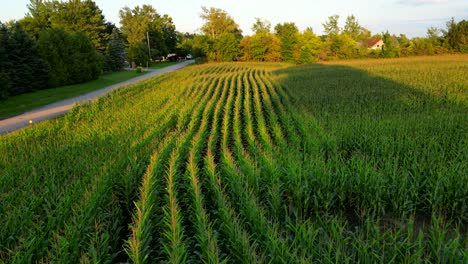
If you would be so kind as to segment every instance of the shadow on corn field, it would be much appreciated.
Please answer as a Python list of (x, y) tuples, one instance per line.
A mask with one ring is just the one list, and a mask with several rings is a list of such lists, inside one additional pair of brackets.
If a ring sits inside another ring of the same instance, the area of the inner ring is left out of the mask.
[[(309, 162), (317, 164), (312, 170), (318, 170), (325, 173), (315, 173), (311, 179), (309, 199), (320, 205), (311, 208), (310, 215), (320, 213), (343, 214), (350, 224), (363, 224), (370, 216), (379, 218), (381, 228), (394, 227), (412, 219), (418, 229), (434, 223), (437, 218), (452, 226), (466, 226), (468, 219), (468, 206), (467, 141), (468, 108), (465, 101), (455, 100), (457, 95), (438, 90), (439, 86), (428, 77), (428, 81), (417, 88), (398, 80), (393, 80), (375, 75), (368, 71), (347, 66), (333, 65), (307, 65), (282, 69), (274, 72), (273, 78), (279, 82), (290, 98), (294, 108), (301, 114), (303, 122), (309, 124), (311, 138), (315, 134), (320, 133), (327, 136), (313, 138), (320, 144), (321, 156), (311, 154)], [(321, 159), (324, 163), (318, 163), (312, 159)]]

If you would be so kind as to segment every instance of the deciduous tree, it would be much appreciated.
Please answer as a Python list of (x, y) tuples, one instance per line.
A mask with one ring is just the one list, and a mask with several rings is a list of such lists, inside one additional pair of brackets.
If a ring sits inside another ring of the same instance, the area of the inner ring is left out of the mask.
[(293, 23), (285, 23), (281, 24), (277, 24), (275, 27), (275, 32), (278, 37), (281, 41), (281, 53), (283, 61), (290, 62), (294, 62), (294, 55), (293, 57), (294, 50), (298, 41), (298, 37), (299, 33), (297, 26)]
[(204, 34), (207, 35), (213, 39), (217, 39), (223, 34), (227, 33), (232, 34), (237, 38), (241, 38), (242, 36), (241, 34), (242, 32), (237, 24), (231, 16), (229, 16), (227, 12), (221, 9), (216, 8), (212, 7), (210, 8), (202, 7), (202, 13), (200, 16), (205, 22), (201, 29)]
[(241, 56), (240, 39), (242, 38), (241, 31), (233, 19), (224, 10), (211, 7), (211, 8), (202, 7), (202, 14), (199, 16), (204, 20), (204, 24), (201, 29), (207, 38), (206, 44), (204, 45), (203, 49), (209, 60), (222, 61), (227, 61), (236, 60)]
[(363, 39), (361, 35), (362, 33), (365, 29), (361, 27), (358, 21), (354, 15), (351, 15), (347, 17), (345, 25), (343, 29), (343, 34), (346, 34), (356, 41), (363, 40)]
[(322, 43), (321, 39), (317, 36), (310, 30), (307, 30), (300, 34), (297, 46), (295, 53), (295, 62), (299, 64), (304, 64), (316, 62), (318, 61), (318, 57), (320, 53), (322, 47)]
[(340, 29), (338, 21), (339, 19), (339, 15), (328, 16), (328, 21), (322, 24), (324, 28), (324, 31), (327, 36), (332, 36), (337, 35), (340, 33)]
[(452, 17), (452, 20), (447, 23), (446, 40), (447, 38), (448, 45), (450, 48), (456, 51), (464, 53), (468, 53), (468, 22), (467, 20), (463, 20), (457, 23), (456, 23), (454, 19)]
[(69, 33), (62, 29), (56, 29), (52, 28), (41, 31), (38, 43), (38, 47), (43, 59), (47, 62), (49, 73), (49, 86), (53, 87), (84, 82), (98, 78), (101, 72), (102, 66), (102, 61), (101, 56), (97, 53), (89, 39), (82, 33)]
[(262, 20), (259, 18), (255, 18), (256, 20), (251, 29), (256, 33), (254, 34), (261, 34), (270, 33), (271, 29), (271, 24), (270, 22), (266, 20)]

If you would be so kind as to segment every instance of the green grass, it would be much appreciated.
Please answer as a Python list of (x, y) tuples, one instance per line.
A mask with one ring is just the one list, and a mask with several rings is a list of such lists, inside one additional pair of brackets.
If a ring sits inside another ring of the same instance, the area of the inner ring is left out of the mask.
[(0, 260), (6, 263), (78, 263), (153, 263), (158, 262), (185, 263), (464, 263), (468, 256), (468, 152), (467, 79), (465, 75), (468, 55), (394, 60), (368, 60), (300, 66), (259, 63), (229, 63), (196, 65), (115, 91), (93, 102), (78, 106), (63, 117), (36, 124), (23, 130), (1, 136), (0, 145)]
[(133, 71), (121, 71), (112, 73), (104, 74), (98, 79), (86, 83), (66, 86), (43, 90), (11, 97), (6, 100), (0, 102), (0, 119), (20, 114), (39, 107), (62, 100), (66, 99), (109, 86), (141, 75), (136, 73)]

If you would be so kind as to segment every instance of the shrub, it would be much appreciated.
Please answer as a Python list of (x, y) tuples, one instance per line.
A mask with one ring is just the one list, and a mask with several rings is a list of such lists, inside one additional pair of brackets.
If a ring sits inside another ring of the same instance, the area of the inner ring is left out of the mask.
[(140, 66), (136, 67), (136, 73), (142, 73), (142, 68), (143, 67)]
[(49, 70), (49, 87), (53, 87), (86, 82), (98, 78), (101, 72), (102, 66), (102, 58), (93, 47), (91, 41), (82, 33), (68, 33), (61, 29), (48, 29), (41, 32), (38, 42), (38, 46), (43, 59), (47, 62)]

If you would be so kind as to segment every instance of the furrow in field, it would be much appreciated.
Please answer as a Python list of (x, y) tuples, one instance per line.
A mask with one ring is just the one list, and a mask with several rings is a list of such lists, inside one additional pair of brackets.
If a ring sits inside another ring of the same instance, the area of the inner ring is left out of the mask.
[[(181, 138), (178, 154), (180, 156), (178, 169), (178, 186), (177, 190), (179, 195), (180, 204), (183, 214), (182, 213), (183, 219), (182, 223), (187, 239), (187, 252), (195, 252), (195, 248), (197, 244), (194, 227), (197, 225), (192, 221), (194, 217), (192, 208), (193, 206), (193, 196), (188, 191), (192, 185), (192, 181), (188, 179), (187, 174), (191, 173), (186, 169), (190, 159), (190, 151), (193, 145), (193, 143), (196, 137), (201, 131), (204, 122), (206, 122), (206, 116), (214, 104), (214, 103), (218, 101), (222, 88), (223, 78), (221, 78), (213, 93), (211, 93), (209, 100), (201, 106), (198, 112), (191, 114), (191, 121), (188, 127), (187, 135), (183, 138)], [(190, 254), (187, 259), (188, 262), (196, 261), (200, 258), (194, 254)], [(230, 76), (223, 77), (229, 79)]]
[[(73, 222), (68, 224), (69, 229), (66, 229), (60, 239), (56, 248), (60, 247), (60, 251), (52, 254), (60, 260), (73, 259), (68, 252), (84, 251), (80, 256), (81, 259), (88, 259), (94, 261), (109, 259), (112, 257), (124, 258), (121, 245), (123, 239), (125, 239), (125, 231), (129, 221), (131, 212), (133, 209), (132, 199), (136, 198), (134, 194), (140, 179), (139, 175), (143, 175), (146, 164), (150, 163), (151, 150), (155, 149), (160, 143), (164, 136), (174, 128), (176, 120), (174, 114), (167, 114), (163, 108), (161, 111), (152, 111), (153, 107), (149, 109), (150, 131), (147, 136), (131, 144), (132, 150), (122, 158), (123, 161), (110, 170), (109, 174), (104, 177), (99, 177), (105, 182), (107, 177), (111, 177), (108, 182), (92, 184), (88, 199), (83, 199), (85, 206), (89, 207), (89, 213), (85, 210), (77, 210), (87, 212), (74, 219)], [(65, 241), (85, 241), (91, 246), (87, 249), (79, 249), (80, 245), (75, 245), (71, 244), (67, 247), (59, 246)], [(172, 110), (177, 109), (181, 103), (173, 97), (169, 105)], [(98, 207), (107, 208), (112, 208), (111, 212), (94, 213)], [(101, 191), (93, 191), (94, 186), (109, 186)], [(183, 93), (181, 91), (173, 90), (175, 95)], [(120, 233), (120, 236), (113, 236), (109, 238), (109, 234), (115, 235)], [(81, 231), (77, 226), (82, 226), (85, 231)], [(131, 165), (124, 165), (127, 159)], [(156, 122), (160, 126), (154, 126)], [(114, 175), (120, 175), (117, 179)], [(113, 200), (107, 200), (110, 196)]]
[(219, 218), (219, 221), (215, 221), (213, 226), (219, 234), (220, 246), (220, 251), (227, 255), (232, 257), (231, 261), (239, 263), (260, 263), (263, 256), (256, 251), (256, 243), (252, 242), (247, 232), (243, 229), (242, 224), (237, 217), (236, 213), (231, 207), (230, 203), (223, 191), (220, 176), (217, 167), (214, 153), (219, 152), (220, 140), (220, 135), (222, 128), (222, 111), (223, 107), (226, 103), (226, 97), (228, 93), (228, 84), (226, 81), (222, 97), (217, 103), (214, 111), (213, 120), (208, 139), (206, 153), (204, 156), (204, 165), (202, 186), (204, 186), (205, 192), (209, 195), (205, 196), (213, 202), (207, 205), (211, 215)]
[(135, 211), (133, 215), (133, 222), (130, 227), (131, 231), (131, 236), (127, 243), (127, 254), (133, 263), (149, 263), (156, 258), (156, 253), (153, 252), (153, 231), (155, 224), (158, 220), (154, 213), (161, 201), (160, 197), (162, 193), (161, 187), (157, 185), (162, 183), (162, 179), (156, 178), (156, 175), (160, 175), (164, 173), (164, 169), (167, 161), (174, 147), (176, 131), (170, 133), (162, 140), (160, 145), (156, 151), (152, 154), (151, 161), (142, 180), (140, 191), (139, 200), (135, 204)]
[[(294, 255), (288, 254), (289, 250), (286, 243), (278, 232), (278, 228), (276, 224), (272, 224), (265, 216), (265, 212), (258, 205), (258, 200), (245, 182), (246, 177), (240, 170), (235, 161), (228, 144), (221, 144), (222, 158), (221, 168), (222, 176), (222, 181), (221, 185), (224, 185), (232, 201), (232, 204), (236, 204), (239, 212), (245, 219), (246, 226), (259, 238), (259, 242), (263, 247), (266, 252), (267, 259), (271, 257), (270, 261), (276, 262), (280, 261), (297, 262)], [(223, 139), (229, 136), (224, 134), (232, 130), (234, 135), (233, 121), (231, 111), (235, 114), (236, 110), (231, 108), (232, 104), (228, 102), (225, 107), (222, 134)], [(237, 81), (231, 83), (230, 91), (229, 100), (234, 101), (233, 97), (236, 90)], [(278, 256), (284, 256), (286, 259), (282, 259)], [(238, 159), (244, 159), (240, 155)]]
[[(190, 252), (198, 252), (198, 254), (193, 254), (191, 257), (204, 263), (219, 263), (221, 262), (217, 239), (213, 231), (212, 225), (204, 204), (204, 195), (202, 190), (199, 165), (202, 161), (202, 154), (204, 151), (206, 144), (205, 142), (208, 137), (208, 127), (212, 121), (215, 106), (220, 98), (219, 91), (222, 89), (217, 89), (218, 96), (213, 97), (217, 99), (210, 101), (210, 105), (206, 107), (203, 113), (203, 118), (198, 131), (191, 143), (191, 147), (187, 164), (186, 175), (190, 187), (189, 188), (192, 198), (190, 199), (192, 202), (191, 209), (192, 213), (191, 217), (191, 221), (194, 231), (192, 234), (194, 242), (191, 246)], [(223, 95), (225, 89), (223, 86)]]
[[(157, 152), (164, 153), (158, 159), (156, 169), (147, 175), (146, 185), (142, 186), (141, 195), (145, 199), (139, 201), (140, 207), (149, 209), (135, 214), (132, 229), (133, 234), (128, 243), (129, 247), (128, 254), (134, 262), (141, 263), (153, 262), (156, 259), (161, 259), (165, 257), (161, 253), (162, 245), (160, 240), (152, 238), (159, 236), (163, 229), (160, 223), (163, 212), (161, 209), (164, 201), (159, 198), (164, 192), (164, 186), (167, 184), (160, 175), (164, 174), (165, 167), (168, 162), (169, 156), (174, 150), (176, 140), (181, 137), (180, 130), (176, 130), (177, 132), (171, 135), (170, 142), (163, 150)], [(191, 99), (192, 104), (187, 104), (182, 111), (187, 115), (200, 108), (209, 97), (218, 84), (213, 79), (206, 88), (197, 85), (196, 90), (195, 97)], [(150, 233), (148, 235), (137, 235), (142, 232)], [(181, 99), (177, 100), (182, 104), (186, 103)], [(142, 194), (148, 193), (151, 194), (147, 197)], [(175, 114), (181, 116), (180, 112)], [(166, 172), (167, 176), (172, 175)], [(171, 195), (176, 195), (173, 191)]]
[[(190, 211), (191, 203), (187, 202), (193, 198), (186, 192), (188, 183), (182, 175), (184, 175), (183, 165), (188, 162), (189, 147), (193, 138), (196, 134), (204, 117), (205, 109), (218, 100), (216, 95), (219, 94), (220, 86), (217, 86), (215, 92), (210, 94), (209, 99), (202, 104), (191, 116), (191, 120), (186, 132), (182, 135), (178, 141), (178, 148), (173, 152), (174, 158), (169, 165), (168, 172), (168, 194), (167, 192), (168, 205), (165, 211), (165, 220), (166, 228), (164, 233), (166, 239), (163, 244), (166, 254), (166, 258), (172, 263), (178, 263), (182, 260), (193, 261), (193, 255), (187, 256), (186, 252), (188, 252), (187, 248), (193, 239), (193, 225), (190, 221), (191, 216)], [(228, 82), (231, 77), (227, 75), (226, 82)]]
[[(128, 164), (128, 158), (121, 155), (115, 156), (106, 155), (107, 160), (104, 164), (100, 163), (96, 160), (96, 168), (100, 172), (96, 172), (93, 176), (87, 177), (74, 177), (61, 187), (66, 192), (56, 198), (40, 196), (47, 200), (47, 203), (38, 204), (39, 208), (49, 207), (46, 212), (48, 216), (54, 216), (52, 219), (48, 217), (41, 221), (37, 218), (34, 224), (35, 228), (35, 232), (28, 232), (29, 235), (34, 236), (38, 238), (35, 243), (29, 243), (22, 249), (16, 250), (15, 257), (16, 261), (21, 261), (21, 259), (30, 259), (32, 255), (36, 259), (40, 259), (44, 257), (47, 250), (54, 251), (55, 243), (63, 238), (67, 234), (64, 234), (68, 223), (79, 220), (79, 213), (84, 206), (88, 206), (83, 202), (95, 198), (93, 192), (106, 192), (102, 189), (93, 189), (97, 182), (100, 182), (100, 178), (105, 178), (105, 176), (117, 171), (112, 167), (119, 168), (123, 168), (124, 164)], [(119, 141), (124, 142), (131, 140), (132, 133), (130, 133), (131, 129), (127, 127), (127, 134), (121, 134), (124, 138)], [(55, 185), (58, 181), (58, 178), (54, 177), (44, 179), (54, 181)], [(77, 247), (74, 247), (73, 255), (77, 253)], [(40, 185), (46, 187), (49, 185), (42, 182)], [(77, 243), (81, 245), (83, 241), (78, 241)], [(161, 99), (160, 104), (165, 102)], [(29, 206), (30, 210), (35, 208)], [(51, 258), (54, 256), (49, 256), (46, 258)], [(86, 196), (82, 199), (83, 194)], [(89, 170), (91, 174), (93, 170)], [(101, 101), (96, 103), (103, 103)]]
[(265, 85), (268, 89), (267, 89), (270, 94), (272, 105), (278, 117), (278, 121), (283, 128), (285, 139), (290, 144), (294, 144), (295, 147), (299, 147), (304, 144), (301, 141), (300, 136), (293, 119), (290, 113), (292, 110), (286, 103), (284, 99), (280, 94), (277, 84), (271, 79), (270, 73), (267, 72), (262, 75), (262, 80)]
[(269, 127), (267, 125), (265, 121), (265, 112), (263, 103), (260, 96), (259, 89), (256, 78), (259, 78), (257, 69), (253, 69), (249, 74), (248, 79), (251, 92), (252, 96), (253, 106), (253, 111), (255, 123), (255, 130), (258, 134), (258, 138), (259, 142), (263, 149), (269, 152), (273, 152), (273, 145), (269, 131)]
[(166, 197), (167, 203), (163, 210), (164, 214), (163, 223), (165, 227), (162, 235), (164, 254), (164, 259), (170, 263), (182, 263), (186, 261), (187, 255), (187, 244), (182, 225), (183, 218), (182, 220), (181, 210), (178, 201), (177, 189), (176, 189), (178, 173), (179, 159), (178, 150), (177, 148), (173, 150), (170, 158), (166, 172), (166, 182), (167, 180)]
[(264, 70), (257, 73), (255, 80), (257, 85), (260, 89), (261, 101), (265, 107), (267, 115), (268, 124), (271, 128), (270, 130), (273, 135), (274, 140), (273, 143), (277, 146), (283, 151), (290, 147), (286, 141), (285, 137), (284, 128), (280, 122), (281, 117), (279, 113), (278, 114), (278, 109), (275, 109), (273, 104), (271, 87), (268, 87), (265, 72)]

